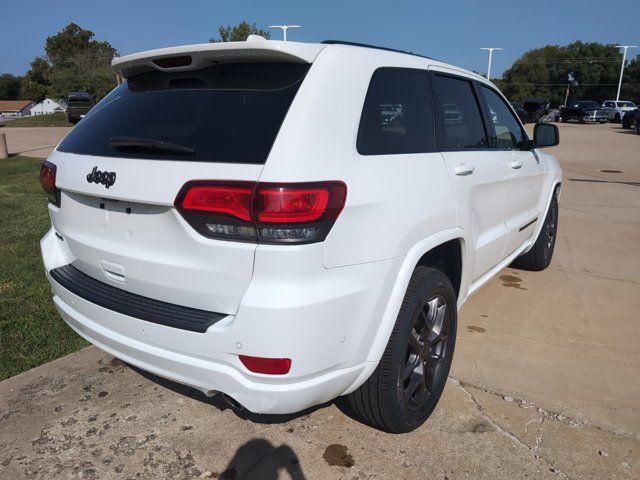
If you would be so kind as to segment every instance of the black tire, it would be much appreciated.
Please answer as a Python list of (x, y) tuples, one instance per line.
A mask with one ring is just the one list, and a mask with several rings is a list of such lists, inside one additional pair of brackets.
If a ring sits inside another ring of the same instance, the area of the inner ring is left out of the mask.
[(614, 117), (614, 123), (619, 123), (621, 122), (621, 118), (620, 114), (616, 113)]
[[(392, 433), (403, 433), (411, 431), (422, 425), (434, 410), (445, 386), (454, 352), (457, 321), (456, 294), (448, 277), (438, 270), (426, 267), (417, 267), (412, 276), (393, 330), (384, 353), (376, 369), (368, 380), (348, 397), (349, 407), (361, 420), (370, 425)], [(428, 345), (423, 344), (425, 338), (429, 338)]]
[(531, 249), (526, 253), (518, 257), (512, 263), (512, 267), (524, 270), (533, 271), (540, 271), (546, 269), (550, 264), (553, 254), (557, 235), (558, 221), (558, 202), (555, 194), (551, 201), (543, 226), (535, 243)]
[(563, 123), (567, 123), (567, 118), (563, 117), (561, 117), (561, 122)]
[(604, 124), (606, 122), (604, 121), (599, 121), (600, 124)]

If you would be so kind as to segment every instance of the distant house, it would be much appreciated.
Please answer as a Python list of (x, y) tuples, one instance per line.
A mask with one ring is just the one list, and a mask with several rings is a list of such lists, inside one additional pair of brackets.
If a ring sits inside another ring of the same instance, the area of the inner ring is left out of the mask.
[(30, 108), (30, 115), (43, 115), (64, 112), (65, 108), (61, 101), (55, 101), (49, 98), (47, 98), (41, 102)]
[(0, 100), (0, 116), (4, 116), (8, 117), (30, 115), (30, 109), (36, 104), (30, 100)]

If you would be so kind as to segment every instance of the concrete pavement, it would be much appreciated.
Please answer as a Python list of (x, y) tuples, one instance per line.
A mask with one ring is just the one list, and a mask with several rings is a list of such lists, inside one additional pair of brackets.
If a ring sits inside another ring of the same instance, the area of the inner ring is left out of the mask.
[(10, 155), (23, 155), (40, 158), (46, 158), (64, 137), (73, 127), (16, 127), (14, 128), (0, 128), (0, 132), (6, 135), (8, 150)]
[(409, 435), (392, 436), (356, 423), (334, 403), (289, 417), (255, 417), (235, 413), (217, 398), (207, 399), (200, 393), (131, 368), (92, 347), (0, 383), (0, 478), (310, 478), (388, 479), (393, 478), (479, 479), (548, 478), (577, 479), (640, 478), (640, 312), (640, 255), (636, 244), (640, 238), (640, 137), (612, 125), (561, 125), (561, 145), (555, 150), (565, 170), (560, 210), (560, 233), (552, 266), (544, 272), (526, 272), (509, 268), (472, 298), (462, 310), (452, 376), (437, 410), (424, 426)]

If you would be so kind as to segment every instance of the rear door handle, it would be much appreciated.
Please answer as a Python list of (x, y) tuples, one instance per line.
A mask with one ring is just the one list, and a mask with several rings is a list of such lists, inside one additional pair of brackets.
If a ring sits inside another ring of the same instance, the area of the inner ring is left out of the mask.
[(475, 168), (474, 166), (462, 164), (463, 165), (459, 165), (455, 166), (453, 170), (455, 175), (460, 176), (466, 176), (470, 175), (475, 172)]
[(519, 161), (514, 161), (510, 162), (510, 167), (514, 169), (519, 169), (523, 166), (523, 162), (518, 160)]

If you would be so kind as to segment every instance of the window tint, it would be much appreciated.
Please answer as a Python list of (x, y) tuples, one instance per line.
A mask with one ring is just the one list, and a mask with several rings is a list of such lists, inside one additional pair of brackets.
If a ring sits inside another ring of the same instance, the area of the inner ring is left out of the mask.
[(486, 148), (487, 144), (482, 118), (475, 96), (471, 82), (466, 80), (440, 75), (435, 75), (433, 85), (435, 96), (437, 136), (440, 147), (445, 150), (456, 150)]
[[(273, 63), (255, 63), (251, 64), (222, 64), (195, 71), (167, 73), (154, 70), (131, 78), (109, 94), (77, 125), (60, 145), (57, 150), (73, 153), (102, 156), (231, 163), (264, 163), (290, 105), (309, 66), (305, 64)], [(166, 148), (166, 144), (172, 144), (175, 148)]]
[(433, 151), (434, 147), (432, 108), (429, 95), (428, 72), (419, 70), (382, 68), (376, 71), (373, 76), (367, 93), (360, 123), (357, 144), (358, 153), (365, 155), (418, 153)]
[(486, 108), (490, 124), (490, 145), (495, 148), (504, 149), (520, 149), (524, 137), (524, 133), (518, 121), (501, 97), (491, 89), (481, 85), (481, 90), (485, 100)]

